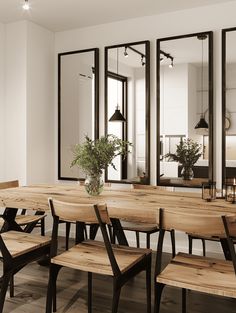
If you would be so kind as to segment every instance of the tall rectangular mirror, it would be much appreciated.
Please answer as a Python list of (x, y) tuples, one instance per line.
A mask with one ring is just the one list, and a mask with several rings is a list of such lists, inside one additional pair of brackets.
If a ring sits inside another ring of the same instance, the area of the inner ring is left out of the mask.
[(107, 47), (105, 49), (105, 133), (114, 135), (124, 140), (127, 140), (133, 144), (131, 151), (125, 159), (119, 156), (115, 158), (114, 162), (116, 170), (110, 166), (105, 174), (107, 181), (125, 183), (136, 183), (149, 184), (150, 180), (150, 45), (149, 41), (123, 44)]
[(99, 50), (96, 48), (84, 50), (67, 52), (58, 55), (58, 142), (58, 179), (65, 180), (83, 180), (85, 177), (82, 171), (77, 167), (69, 167), (73, 158), (73, 146), (79, 143), (83, 143), (86, 135), (93, 139), (98, 138), (99, 134), (99, 115), (98, 117), (99, 85), (98, 77), (99, 69)]
[(222, 30), (222, 181), (223, 185), (227, 182), (231, 181), (235, 182), (236, 174), (236, 111), (235, 107), (236, 89), (236, 27)]
[(203, 33), (191, 34), (166, 38), (157, 40), (157, 185), (188, 187), (201, 187), (202, 182), (213, 179), (213, 107), (213, 36), (212, 32), (205, 32)]

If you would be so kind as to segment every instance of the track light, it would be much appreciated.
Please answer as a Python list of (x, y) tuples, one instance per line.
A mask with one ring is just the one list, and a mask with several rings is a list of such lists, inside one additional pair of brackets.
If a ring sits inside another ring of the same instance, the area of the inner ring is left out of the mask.
[(127, 59), (128, 56), (127, 47), (125, 47), (124, 55)]
[(174, 64), (173, 63), (173, 58), (171, 58), (171, 63), (169, 64), (169, 68), (173, 68)]
[(146, 63), (145, 60), (144, 56), (142, 54), (141, 59), (141, 65), (144, 66), (145, 66)]
[(30, 7), (28, 0), (25, 0), (24, 4), (23, 4), (22, 8), (27, 11), (31, 8)]

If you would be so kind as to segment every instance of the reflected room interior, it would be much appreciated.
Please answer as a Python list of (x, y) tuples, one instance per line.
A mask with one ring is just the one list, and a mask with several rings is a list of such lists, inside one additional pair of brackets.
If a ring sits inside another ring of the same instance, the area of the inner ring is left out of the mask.
[(228, 182), (235, 181), (236, 173), (236, 112), (235, 108), (236, 88), (236, 28), (232, 28), (225, 31), (223, 31), (223, 47), (224, 51), (223, 70), (223, 78), (224, 84), (222, 90), (223, 94), (222, 109), (224, 117), (223, 126), (224, 127), (223, 132), (222, 140), (223, 140), (222, 148), (223, 157), (222, 180), (223, 184)]
[(58, 175), (59, 179), (70, 180), (84, 180), (85, 175), (79, 167), (71, 167), (71, 163), (74, 157), (73, 154), (73, 149), (74, 145), (84, 143), (86, 134), (91, 139), (98, 138), (98, 53), (98, 49), (86, 50), (63, 53), (59, 55), (58, 64), (59, 79), (58, 80), (59, 87), (58, 102), (58, 110), (59, 114), (58, 118), (59, 128), (59, 145), (58, 149), (59, 161)]
[(106, 54), (106, 100), (105, 127), (106, 134), (112, 134), (123, 140), (127, 140), (133, 144), (128, 155), (124, 160), (121, 156), (117, 156), (114, 160), (116, 169), (109, 165), (106, 175), (106, 180), (109, 181), (127, 183), (138, 183), (147, 184), (149, 181), (149, 115), (148, 117), (149, 108), (149, 48), (146, 42), (143, 43), (129, 44), (119, 46), (109, 47), (105, 48)]
[[(184, 186), (187, 187), (201, 187), (202, 183), (210, 178), (209, 163), (209, 157), (211, 149), (211, 141), (209, 137), (211, 126), (210, 114), (212, 106), (209, 91), (209, 63), (209, 34), (206, 33), (182, 38), (180, 38), (158, 40), (159, 53), (157, 53), (159, 73), (158, 87), (159, 93), (158, 101), (159, 113), (159, 144), (158, 151), (159, 161), (157, 173), (158, 177), (157, 181), (158, 185)], [(186, 180), (182, 175), (183, 167), (179, 162), (171, 160), (167, 155), (170, 153), (175, 154), (178, 144), (189, 138), (200, 145), (202, 154), (192, 168), (193, 173), (193, 177)]]

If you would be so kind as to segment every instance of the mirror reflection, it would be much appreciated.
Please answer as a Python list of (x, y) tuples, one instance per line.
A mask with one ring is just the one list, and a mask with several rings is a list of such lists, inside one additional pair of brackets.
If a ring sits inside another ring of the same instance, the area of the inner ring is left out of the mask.
[(119, 156), (115, 158), (114, 162), (116, 170), (110, 166), (107, 171), (105, 179), (109, 181), (130, 183), (133, 182), (145, 184), (149, 182), (149, 42), (143, 42), (114, 46), (105, 48), (106, 60), (106, 100), (105, 127), (106, 134), (112, 134), (123, 140), (127, 140), (133, 144), (131, 151), (125, 159)]
[(157, 58), (159, 75), (158, 84), (159, 140), (158, 147), (157, 184), (162, 185), (201, 187), (203, 181), (207, 181), (211, 176), (211, 152), (212, 146), (211, 142), (212, 112), (212, 94), (209, 72), (211, 76), (209, 54), (209, 46), (211, 33), (202, 33), (198, 34), (161, 39), (157, 41), (158, 47), (158, 51)]
[(234, 180), (236, 176), (236, 112), (235, 108), (236, 86), (236, 28), (228, 29), (223, 32), (223, 44), (226, 43), (223, 47), (224, 51), (224, 68), (223, 72), (224, 84), (222, 89), (223, 93), (223, 110), (224, 115), (223, 146), (223, 182), (230, 180)]
[(58, 81), (59, 129), (59, 145), (58, 149), (59, 161), (58, 175), (59, 179), (72, 180), (84, 179), (85, 177), (83, 172), (77, 167), (70, 167), (73, 156), (73, 146), (78, 143), (83, 143), (86, 135), (93, 139), (98, 138), (98, 49), (90, 49), (88, 50), (76, 51), (59, 54), (58, 61), (58, 67), (59, 77)]

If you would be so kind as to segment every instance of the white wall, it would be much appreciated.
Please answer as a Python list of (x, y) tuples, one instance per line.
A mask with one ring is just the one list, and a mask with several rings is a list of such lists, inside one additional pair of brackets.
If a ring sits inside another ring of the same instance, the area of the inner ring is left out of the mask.
[(5, 87), (4, 89), (5, 81), (5, 48), (5, 27), (4, 25), (0, 23), (0, 145), (1, 149), (0, 158), (0, 180), (4, 180), (5, 174), (4, 162), (5, 156), (5, 152), (4, 145), (5, 141), (4, 130), (4, 114), (5, 110), (4, 106), (5, 102)]
[(3, 45), (5, 58), (3, 62), (5, 66), (5, 79), (4, 83), (5, 97), (4, 107), (5, 109), (5, 139), (4, 148), (5, 156), (4, 169), (4, 173), (1, 178), (6, 180), (15, 179), (19, 179), (20, 184), (43, 182), (53, 182), (55, 177), (54, 155), (55, 145), (55, 134), (54, 81), (54, 34), (51, 32), (35, 24), (25, 21), (21, 21), (15, 23), (5, 24), (5, 45)]
[(6, 26), (5, 65), (6, 66), (5, 95), (5, 153), (6, 157), (5, 164), (5, 171), (6, 179), (19, 179), (22, 184), (26, 184), (26, 164), (27, 160), (26, 155), (26, 96), (27, 64), (26, 60), (27, 46), (27, 25), (25, 21), (5, 25)]
[(27, 21), (27, 109), (27, 136), (27, 163), (26, 174), (27, 184), (33, 183), (54, 182), (55, 174), (55, 160), (54, 156), (55, 142), (55, 136), (56, 128), (55, 123), (54, 92), (54, 34), (44, 28)]

